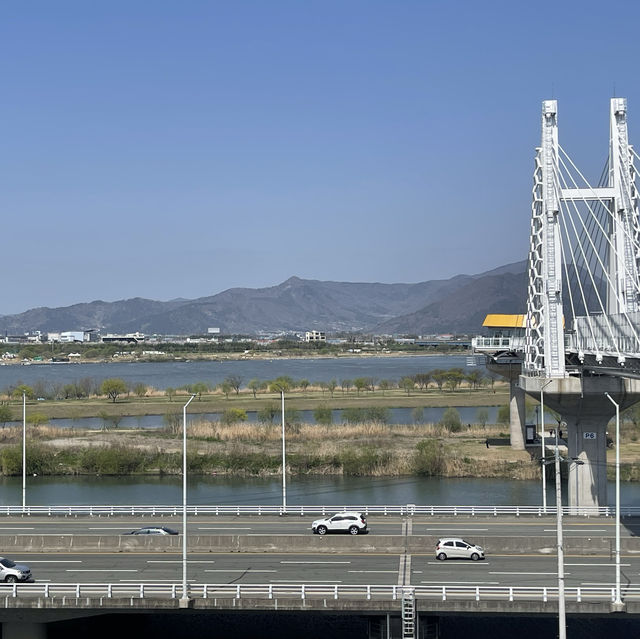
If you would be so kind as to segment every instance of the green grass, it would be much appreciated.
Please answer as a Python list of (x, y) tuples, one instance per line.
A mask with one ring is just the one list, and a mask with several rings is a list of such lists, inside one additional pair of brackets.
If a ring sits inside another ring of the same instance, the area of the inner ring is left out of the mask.
[[(508, 386), (503, 383), (496, 383), (495, 392), (486, 389), (476, 390), (463, 389), (452, 392), (430, 388), (426, 391), (413, 390), (410, 396), (400, 389), (384, 391), (362, 392), (358, 395), (354, 390), (344, 393), (340, 390), (335, 391), (333, 397), (327, 391), (312, 390), (302, 391), (296, 390), (286, 395), (287, 409), (300, 410), (312, 410), (322, 404), (332, 409), (359, 408), (401, 408), (467, 406), (498, 406), (508, 402)], [(189, 398), (188, 394), (174, 396), (172, 401), (162, 395), (141, 398), (133, 396), (119, 398), (115, 403), (105, 398), (76, 399), (27, 402), (27, 412), (36, 410), (49, 418), (77, 419), (87, 417), (97, 417), (102, 415), (123, 416), (163, 415), (168, 412), (181, 412), (184, 404)], [(242, 390), (239, 395), (231, 394), (228, 399), (220, 393), (203, 394), (200, 399), (196, 398), (189, 406), (189, 414), (222, 412), (228, 409), (237, 409), (247, 411), (258, 411), (275, 402), (279, 404), (279, 395), (271, 393), (259, 393), (255, 399), (251, 392)], [(9, 403), (14, 412), (14, 416), (17, 420), (21, 411), (21, 401), (14, 400)]]

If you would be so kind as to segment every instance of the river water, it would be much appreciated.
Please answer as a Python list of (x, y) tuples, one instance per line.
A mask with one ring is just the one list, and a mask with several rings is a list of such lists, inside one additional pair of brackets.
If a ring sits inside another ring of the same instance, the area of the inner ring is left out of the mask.
[(467, 370), (477, 369), (485, 372), (483, 358), (458, 355), (445, 356), (414, 355), (399, 357), (347, 357), (325, 358), (286, 358), (210, 361), (127, 363), (123, 362), (99, 363), (8, 365), (0, 367), (0, 390), (22, 383), (32, 386), (39, 381), (47, 385), (72, 383), (84, 378), (93, 378), (97, 383), (107, 378), (120, 378), (132, 385), (142, 383), (159, 390), (203, 381), (215, 385), (231, 375), (238, 375), (246, 384), (250, 379), (269, 380), (286, 375), (296, 380), (306, 379), (312, 382), (351, 379), (362, 377), (370, 377), (397, 381), (403, 377), (433, 370), (457, 367)]
[[(541, 485), (539, 481), (525, 481), (498, 479), (403, 477), (380, 478), (374, 477), (305, 476), (287, 478), (287, 502), (292, 505), (358, 505), (411, 504), (434, 505), (537, 505), (541, 503)], [(27, 477), (27, 503), (31, 505), (117, 505), (128, 504), (147, 505), (152, 504), (173, 505), (182, 503), (182, 477)], [(219, 476), (195, 476), (189, 479), (189, 504), (228, 505), (272, 505), (281, 503), (281, 477), (247, 478)], [(0, 505), (21, 504), (21, 477), (0, 477)], [(636, 484), (623, 483), (621, 487), (621, 503), (625, 506), (640, 506), (640, 492)], [(553, 483), (549, 481), (547, 503), (555, 503), (555, 491)], [(609, 503), (615, 502), (615, 485), (609, 482)], [(567, 494), (565, 486), (562, 494)]]

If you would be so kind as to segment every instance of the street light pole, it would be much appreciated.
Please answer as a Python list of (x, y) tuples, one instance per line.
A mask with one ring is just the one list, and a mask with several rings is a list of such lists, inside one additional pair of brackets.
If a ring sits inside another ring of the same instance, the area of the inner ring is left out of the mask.
[(286, 459), (285, 436), (285, 401), (284, 390), (281, 388), (281, 404), (282, 426), (282, 506), (283, 514), (286, 514), (287, 507), (286, 502)]
[(26, 394), (23, 390), (23, 417), (22, 440), (22, 511), (25, 512), (26, 508)]
[(556, 497), (557, 546), (558, 600), (559, 630), (558, 635), (559, 639), (566, 639), (566, 625), (564, 563), (563, 537), (562, 520), (563, 513), (562, 508), (561, 483), (560, 461), (558, 441), (558, 427), (555, 437), (555, 473)]
[(189, 601), (188, 587), (187, 582), (187, 408), (196, 395), (194, 393), (183, 407), (183, 505), (182, 512), (183, 516), (182, 521), (183, 532), (182, 545), (182, 595), (181, 602), (185, 604)]
[(541, 465), (542, 473), (542, 497), (543, 513), (546, 514), (547, 508), (546, 481), (546, 473), (544, 460), (545, 458), (545, 429), (544, 406), (544, 389), (553, 381), (549, 379), (541, 388), (540, 408), (541, 420), (541, 457), (542, 461)]
[(614, 405), (616, 410), (616, 446), (615, 477), (616, 506), (615, 515), (615, 531), (616, 535), (615, 550), (616, 581), (614, 606), (623, 606), (621, 595), (621, 577), (620, 554), (620, 431), (619, 404), (613, 400), (613, 399), (606, 391), (605, 394)]

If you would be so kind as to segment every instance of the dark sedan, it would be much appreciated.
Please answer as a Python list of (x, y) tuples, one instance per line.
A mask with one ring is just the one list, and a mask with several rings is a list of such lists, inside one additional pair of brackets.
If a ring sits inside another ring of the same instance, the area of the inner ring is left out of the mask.
[(179, 535), (178, 531), (168, 527), (164, 526), (158, 527), (144, 527), (122, 534), (129, 535)]

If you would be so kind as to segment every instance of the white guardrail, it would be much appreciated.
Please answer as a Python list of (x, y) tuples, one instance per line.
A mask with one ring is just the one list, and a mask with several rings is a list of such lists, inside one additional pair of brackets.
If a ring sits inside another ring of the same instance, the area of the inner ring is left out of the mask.
[[(405, 595), (412, 595), (417, 599), (426, 599), (446, 601), (557, 601), (558, 589), (553, 587), (497, 586), (438, 586), (354, 585), (333, 584), (317, 585), (290, 585), (284, 584), (272, 585), (189, 584), (189, 598), (204, 599), (212, 598), (221, 599), (268, 599), (286, 598), (290, 599), (377, 600), (399, 600)], [(116, 598), (157, 599), (178, 599), (182, 597), (182, 584), (94, 584), (35, 583), (31, 584), (0, 584), (0, 596), (16, 598), (38, 597), (51, 598), (60, 597), (112, 599)], [(615, 586), (593, 587), (565, 588), (565, 600), (571, 602), (615, 602)], [(640, 587), (628, 587), (623, 589), (624, 599), (640, 599)], [(73, 606), (73, 602), (67, 600), (64, 605)], [(103, 601), (101, 605), (109, 605)]]
[[(351, 511), (361, 512), (367, 515), (392, 515), (411, 516), (416, 515), (439, 516), (533, 516), (556, 515), (556, 506), (506, 506), (423, 505), (408, 504), (404, 505), (288, 505), (286, 510), (280, 505), (187, 505), (187, 514), (191, 516), (206, 515), (299, 515), (330, 515), (338, 512)], [(19, 506), (0, 506), (0, 515), (11, 516), (176, 516), (183, 514), (182, 505), (83, 505)], [(562, 509), (565, 516), (600, 516), (611, 517), (615, 516), (615, 507), (576, 507), (566, 506)], [(623, 517), (640, 516), (640, 507), (622, 506), (620, 512)]]

